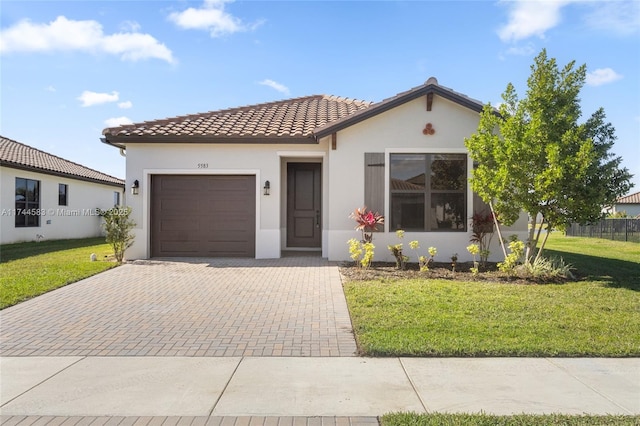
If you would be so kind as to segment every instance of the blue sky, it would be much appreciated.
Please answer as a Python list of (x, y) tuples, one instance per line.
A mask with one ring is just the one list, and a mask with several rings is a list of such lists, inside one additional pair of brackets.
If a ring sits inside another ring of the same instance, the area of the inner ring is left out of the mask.
[(602, 105), (619, 138), (612, 152), (623, 157), (623, 164), (635, 175), (633, 192), (640, 190), (640, 1), (382, 1), (378, 2), (308, 1), (24, 1), (0, 0), (0, 131), (2, 135), (118, 177), (125, 176), (125, 160), (116, 149), (100, 143), (102, 128), (121, 123), (137, 122), (316, 94), (328, 94), (377, 102), (421, 84), (434, 75), (440, 84), (484, 102), (498, 103), (507, 83), (512, 82), (523, 97), (533, 59), (543, 48), (562, 65), (572, 60), (587, 64), (588, 78), (581, 95), (584, 120)]

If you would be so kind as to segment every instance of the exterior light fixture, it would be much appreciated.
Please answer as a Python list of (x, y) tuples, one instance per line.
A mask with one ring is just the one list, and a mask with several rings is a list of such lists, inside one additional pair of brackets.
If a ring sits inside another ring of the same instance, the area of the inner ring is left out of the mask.
[(138, 195), (139, 191), (139, 181), (137, 180), (135, 180), (132, 185), (131, 187), (131, 191), (133, 195)]
[(270, 195), (270, 182), (267, 180), (264, 185), (264, 195), (266, 196)]

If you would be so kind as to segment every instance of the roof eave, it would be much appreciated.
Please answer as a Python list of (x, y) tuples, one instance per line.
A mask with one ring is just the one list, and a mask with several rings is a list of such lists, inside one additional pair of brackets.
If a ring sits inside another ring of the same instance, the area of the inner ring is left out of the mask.
[(103, 137), (99, 140), (103, 143), (107, 145), (112, 146), (119, 149), (125, 149), (126, 147), (125, 145), (116, 143), (111, 140), (107, 139), (107, 137)]
[(102, 139), (104, 143), (120, 148), (126, 148), (126, 143), (137, 143), (152, 144), (156, 143), (163, 144), (169, 143), (182, 144), (268, 144), (317, 144), (318, 142), (314, 135), (304, 136), (229, 136), (187, 135), (142, 135), (114, 136), (106, 135)]

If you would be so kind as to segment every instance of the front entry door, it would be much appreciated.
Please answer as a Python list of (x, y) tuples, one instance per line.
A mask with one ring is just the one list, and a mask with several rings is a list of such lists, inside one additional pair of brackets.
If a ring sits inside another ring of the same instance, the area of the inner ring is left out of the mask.
[(287, 247), (305, 247), (314, 248), (321, 247), (321, 163), (288, 163), (287, 168)]

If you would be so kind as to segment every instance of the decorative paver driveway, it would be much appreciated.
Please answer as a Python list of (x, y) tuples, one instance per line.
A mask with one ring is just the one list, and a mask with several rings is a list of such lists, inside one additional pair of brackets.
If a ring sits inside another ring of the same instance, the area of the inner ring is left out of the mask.
[(356, 356), (356, 346), (337, 267), (318, 257), (291, 257), (271, 260), (236, 259), (175, 259), (132, 262), (9, 308), (0, 312), (0, 355), (5, 356)]

